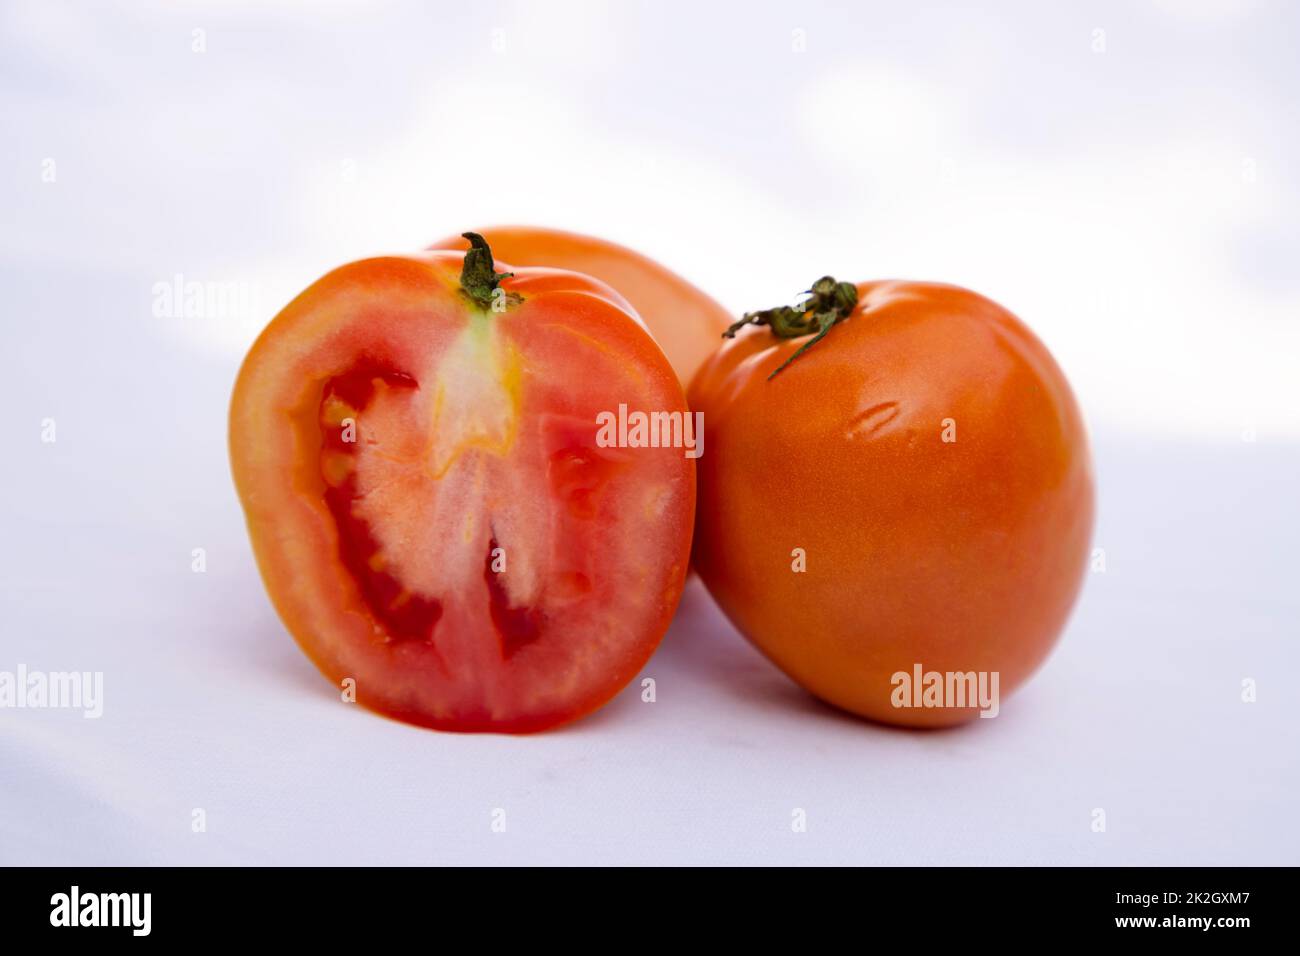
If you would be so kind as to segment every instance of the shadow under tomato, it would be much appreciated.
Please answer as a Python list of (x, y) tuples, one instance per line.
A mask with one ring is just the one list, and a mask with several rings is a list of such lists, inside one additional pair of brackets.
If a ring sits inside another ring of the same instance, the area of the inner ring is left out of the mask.
[(605, 732), (629, 725), (635, 720), (635, 709), (641, 705), (640, 692), (640, 674), (633, 681), (606, 704), (592, 713), (541, 732), (542, 736), (577, 734), (592, 732)]
[(657, 670), (665, 676), (702, 685), (698, 693), (721, 695), (729, 709), (739, 704), (766, 720), (783, 713), (793, 719), (815, 719), (852, 732), (946, 736), (959, 733), (982, 721), (977, 720), (946, 727), (907, 727), (870, 720), (823, 701), (799, 686), (740, 635), (718, 608), (698, 578), (689, 581), (680, 608), (664, 642), (646, 671)]
[(318, 699), (340, 700), (341, 688), (335, 688), (298, 646), (270, 606), (264, 600), (244, 626), (233, 629), (237, 637), (233, 651), (241, 664), (263, 674), (270, 675), (284, 693), (296, 695), (306, 693)]

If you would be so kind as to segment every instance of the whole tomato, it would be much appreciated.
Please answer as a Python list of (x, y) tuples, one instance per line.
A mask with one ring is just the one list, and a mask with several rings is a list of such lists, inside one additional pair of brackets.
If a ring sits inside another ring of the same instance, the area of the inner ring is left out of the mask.
[(1093, 481), (1084, 423), (1065, 377), (1043, 344), (1009, 311), (973, 292), (948, 285), (907, 281), (839, 282), (820, 279), (803, 305), (751, 313), (728, 330), (729, 341), (703, 365), (688, 390), (689, 405), (704, 414), (705, 454), (700, 458), (694, 565), (719, 605), (738, 629), (795, 681), (830, 704), (879, 721), (912, 726), (945, 726), (998, 710), (998, 703), (976, 700), (974, 679), (1003, 697), (1023, 682), (1048, 655), (1076, 598), (1087, 558), (1094, 513)]

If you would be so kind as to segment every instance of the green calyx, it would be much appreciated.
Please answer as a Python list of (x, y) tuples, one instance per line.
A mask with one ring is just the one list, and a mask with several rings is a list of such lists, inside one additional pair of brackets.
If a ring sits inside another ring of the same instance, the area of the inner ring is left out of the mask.
[(769, 381), (825, 336), (833, 326), (851, 315), (858, 302), (857, 288), (852, 283), (836, 281), (833, 277), (825, 276), (816, 281), (808, 291), (809, 297), (794, 306), (782, 306), (765, 310), (747, 313), (724, 332), (722, 337), (731, 338), (746, 325), (767, 326), (777, 338), (794, 338), (815, 333), (814, 337), (804, 344), (768, 377)]
[(465, 253), (461, 275), (461, 289), (463, 294), (485, 311), (504, 311), (509, 306), (518, 304), (524, 300), (517, 293), (508, 293), (499, 288), (501, 280), (512, 277), (514, 273), (497, 273), (491, 249), (485, 239), (477, 233), (467, 232), (461, 235), (470, 242), (470, 249)]

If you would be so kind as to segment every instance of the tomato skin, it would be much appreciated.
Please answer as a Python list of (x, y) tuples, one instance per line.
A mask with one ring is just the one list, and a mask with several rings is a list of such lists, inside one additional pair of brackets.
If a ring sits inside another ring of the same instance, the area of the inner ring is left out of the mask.
[[(686, 280), (651, 259), (631, 249), (603, 239), (560, 230), (527, 226), (499, 226), (479, 230), (502, 260), (522, 266), (546, 266), (575, 271), (601, 280), (626, 297), (666, 354), (685, 389), (700, 365), (716, 350), (720, 335), (733, 318), (720, 304)], [(464, 244), (459, 236), (451, 236), (434, 243), (430, 249), (458, 249)]]
[[(474, 305), (461, 288), (462, 251), (378, 258), (349, 264), (319, 279), (272, 320), (245, 358), (232, 397), (229, 434), (232, 471), (264, 584), (288, 631), (332, 683), (354, 679), (358, 704), (412, 724), (453, 731), (533, 732), (577, 719), (606, 703), (640, 671), (667, 629), (684, 585), (693, 524), (695, 463), (679, 449), (595, 448), (596, 414), (624, 403), (686, 415), (685, 397), (669, 363), (621, 296), (593, 278), (553, 269), (497, 268), (515, 274), (500, 289), (519, 300), (499, 315)], [(356, 428), (355, 441), (338, 437), (344, 421)], [(508, 560), (497, 574), (492, 563), (499, 547)]]
[[(1085, 427), (1068, 382), (1044, 346), (1010, 312), (971, 291), (940, 284), (881, 281), (861, 283), (855, 311), (774, 377), (767, 378), (810, 338), (777, 339), (767, 328), (745, 327), (701, 368), (689, 390), (690, 406), (704, 414), (706, 452), (700, 460), (694, 567), (733, 624), (796, 682), (834, 706), (882, 722), (911, 726), (942, 726), (970, 720), (978, 708), (897, 708), (891, 704), (892, 675), (922, 665), (925, 672), (997, 671), (1001, 699), (1025, 681), (1050, 652), (1077, 596), (1090, 545), (1095, 502)], [(792, 570), (796, 547), (806, 553), (806, 571)]]

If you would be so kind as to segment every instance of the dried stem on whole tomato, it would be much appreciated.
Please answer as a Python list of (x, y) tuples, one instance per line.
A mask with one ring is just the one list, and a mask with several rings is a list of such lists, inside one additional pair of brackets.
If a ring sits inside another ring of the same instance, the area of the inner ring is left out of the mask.
[(856, 286), (848, 282), (837, 282), (832, 276), (824, 276), (816, 281), (807, 292), (810, 297), (793, 306), (782, 306), (770, 309), (747, 313), (723, 333), (724, 338), (733, 338), (738, 330), (747, 325), (767, 326), (774, 335), (780, 338), (793, 338), (815, 333), (816, 334), (767, 377), (769, 381), (829, 332), (834, 325), (848, 317), (857, 305), (858, 295)]

